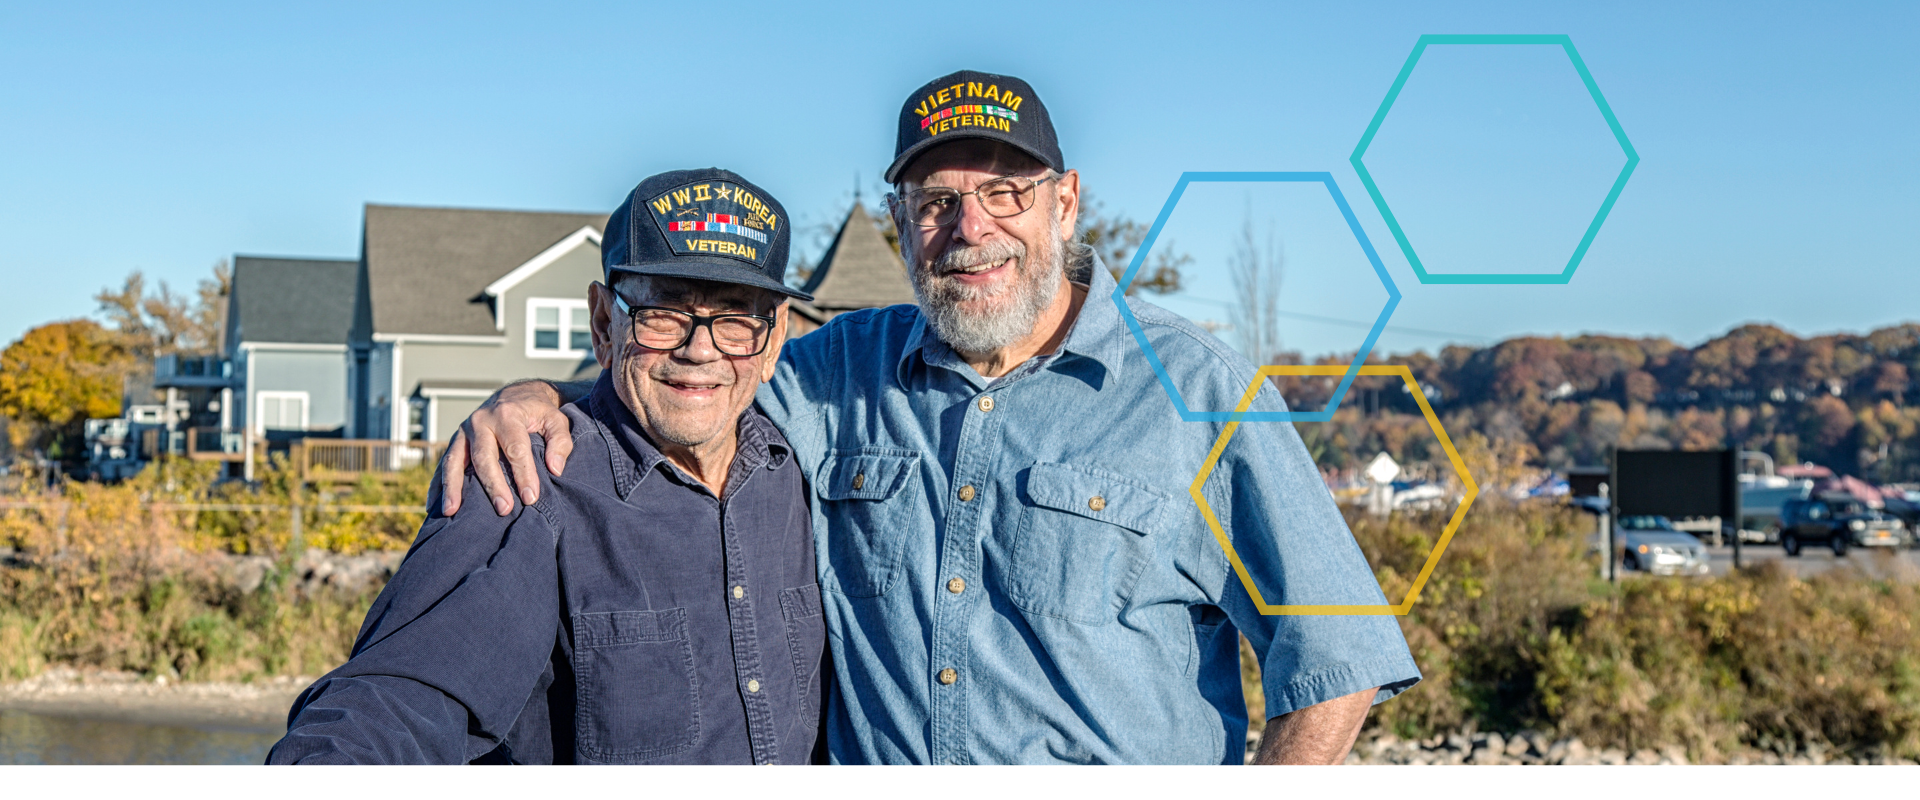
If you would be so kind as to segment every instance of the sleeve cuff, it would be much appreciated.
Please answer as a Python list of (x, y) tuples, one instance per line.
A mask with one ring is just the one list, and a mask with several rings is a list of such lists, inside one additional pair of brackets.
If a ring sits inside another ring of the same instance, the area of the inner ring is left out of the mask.
[(1373, 702), (1377, 705), (1413, 686), (1423, 677), (1410, 655), (1383, 658), (1365, 662), (1332, 666), (1296, 677), (1286, 685), (1277, 687), (1266, 683), (1266, 717), (1272, 718), (1373, 687), (1380, 689)]

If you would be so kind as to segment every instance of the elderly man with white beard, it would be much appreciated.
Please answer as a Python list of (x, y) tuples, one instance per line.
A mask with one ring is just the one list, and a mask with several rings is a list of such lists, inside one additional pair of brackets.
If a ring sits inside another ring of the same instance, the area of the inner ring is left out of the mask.
[[(1088, 247), (1072, 242), (1081, 194), (1079, 173), (1065, 166), (1047, 110), (1024, 80), (961, 71), (925, 85), (901, 109), (889, 202), (919, 303), (845, 314), (788, 345), (757, 403), (791, 441), (813, 493), (813, 529), (835, 681), (824, 722), (828, 755), (838, 763), (1241, 763), (1247, 722), (1239, 677), (1238, 640), (1243, 632), (1260, 658), (1268, 724), (1256, 760), (1262, 763), (1340, 763), (1372, 706), (1413, 685), (1421, 677), (1395, 621), (1389, 616), (1263, 615), (1187, 493), (1223, 424), (1181, 421), (1110, 297), (1116, 284)], [(1291, 424), (1247, 424), (1225, 447), (1202, 490), (1259, 592), (1275, 604), (1385, 605), (1384, 596)], [(469, 420), (450, 449), (445, 474), (459, 475), (469, 461), (489, 495), (509, 508), (513, 488), (501, 468), (502, 450), (515, 475), (534, 474), (529, 433), (545, 435), (549, 468), (560, 471), (568, 422), (554, 408), (580, 388), (530, 382), (512, 385)], [(1233, 408), (1255, 378), (1255, 366), (1186, 319), (1131, 297), (1126, 302), (1171, 379), (1194, 408)], [(1252, 409), (1285, 410), (1272, 386), (1261, 387)], [(539, 487), (523, 480), (518, 490), (531, 503)], [(462, 501), (450, 482), (447, 514)]]

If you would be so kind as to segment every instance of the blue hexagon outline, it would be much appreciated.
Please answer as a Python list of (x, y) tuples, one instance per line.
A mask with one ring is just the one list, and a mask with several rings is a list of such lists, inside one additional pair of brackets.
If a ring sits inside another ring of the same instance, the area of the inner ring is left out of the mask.
[[(1639, 157), (1567, 34), (1427, 34), (1421, 36), (1349, 160), (1421, 284), (1515, 285), (1520, 284), (1568, 284), (1638, 163)], [(1362, 161), (1362, 157), (1425, 49), (1430, 44), (1505, 45), (1514, 44), (1561, 45), (1628, 159), (1562, 273), (1428, 273)]]
[[(1329, 421), (1337, 410), (1402, 297), (1330, 172), (1184, 172), (1136, 252), (1129, 267), (1119, 280), (1112, 299), (1183, 421)], [(1388, 294), (1388, 300), (1324, 409), (1319, 411), (1194, 411), (1189, 409), (1126, 302), (1126, 290), (1143, 266), (1147, 255), (1188, 185), (1195, 182), (1317, 182), (1325, 186)]]

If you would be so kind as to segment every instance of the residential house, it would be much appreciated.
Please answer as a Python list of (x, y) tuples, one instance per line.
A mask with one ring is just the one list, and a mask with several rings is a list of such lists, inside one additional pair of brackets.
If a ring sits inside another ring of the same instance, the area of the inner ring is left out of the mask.
[[(358, 264), (354, 259), (278, 258), (236, 255), (223, 339), (229, 377), (220, 404), (220, 428), (251, 432), (254, 437), (278, 444), (314, 436), (339, 438), (348, 426), (347, 358)], [(214, 379), (215, 359), (179, 359), (177, 363), (160, 363), (156, 372), (161, 382), (178, 383)]]
[(882, 234), (873, 219), (857, 200), (815, 270), (804, 285), (802, 290), (814, 296), (813, 302), (793, 301), (789, 324), (789, 338), (812, 332), (838, 314), (859, 309), (917, 302), (904, 263)]
[(455, 429), (493, 390), (522, 377), (567, 380), (597, 377), (599, 369), (591, 351), (587, 290), (601, 275), (600, 241), (608, 215), (371, 205), (365, 207), (362, 256), (358, 263), (347, 377), (352, 406), (347, 435), (362, 439), (447, 441)]

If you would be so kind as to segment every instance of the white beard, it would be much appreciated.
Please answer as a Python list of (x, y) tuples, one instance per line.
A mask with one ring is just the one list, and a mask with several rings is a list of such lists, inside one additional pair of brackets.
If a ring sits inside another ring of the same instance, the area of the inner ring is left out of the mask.
[[(1031, 334), (1040, 314), (1054, 302), (1065, 272), (1066, 247), (1059, 237), (1059, 219), (1051, 215), (1046, 250), (1037, 258), (1029, 258), (1026, 246), (1017, 239), (999, 239), (984, 245), (948, 250), (934, 264), (914, 267), (911, 278), (918, 303), (937, 337), (961, 354), (982, 355), (1001, 350)], [(970, 286), (944, 274), (947, 270), (1002, 261), (1015, 258), (1015, 280), (994, 288)], [(910, 261), (918, 263), (918, 254), (913, 253)]]

